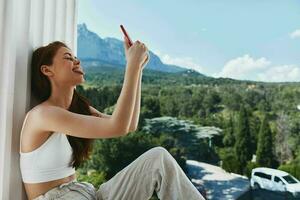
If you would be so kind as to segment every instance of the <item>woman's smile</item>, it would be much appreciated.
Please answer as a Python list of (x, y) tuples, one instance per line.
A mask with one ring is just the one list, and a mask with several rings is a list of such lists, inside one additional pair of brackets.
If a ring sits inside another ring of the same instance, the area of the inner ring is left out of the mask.
[(81, 75), (84, 75), (85, 74), (82, 70), (78, 68), (74, 68), (72, 71)]

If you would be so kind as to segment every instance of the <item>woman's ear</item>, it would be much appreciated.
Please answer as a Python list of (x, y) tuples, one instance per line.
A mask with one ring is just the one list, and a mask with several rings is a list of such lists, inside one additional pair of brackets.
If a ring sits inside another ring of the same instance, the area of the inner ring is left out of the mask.
[(40, 68), (41, 71), (44, 75), (52, 77), (50, 76), (53, 76), (53, 72), (51, 71), (50, 67), (46, 65), (42, 65)]

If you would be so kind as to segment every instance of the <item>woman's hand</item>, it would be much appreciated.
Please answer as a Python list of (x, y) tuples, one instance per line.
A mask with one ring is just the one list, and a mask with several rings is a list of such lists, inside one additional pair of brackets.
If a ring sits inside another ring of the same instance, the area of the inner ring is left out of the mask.
[(141, 69), (143, 70), (145, 66), (146, 66), (150, 59), (150, 55), (148, 51), (147, 54), (147, 55), (145, 60), (142, 65)]
[(141, 41), (137, 41), (131, 46), (130, 47), (129, 42), (125, 36), (124, 39), (124, 43), (125, 55), (126, 59), (129, 64), (128, 66), (134, 67), (138, 67), (138, 70), (142, 70), (145, 65), (148, 61), (149, 59), (149, 55), (148, 50), (145, 44), (140, 42)]

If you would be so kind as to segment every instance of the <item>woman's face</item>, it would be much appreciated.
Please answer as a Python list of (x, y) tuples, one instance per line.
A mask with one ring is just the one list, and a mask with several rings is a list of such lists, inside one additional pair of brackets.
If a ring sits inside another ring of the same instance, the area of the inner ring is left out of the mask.
[(59, 48), (55, 55), (53, 59), (53, 63), (51, 66), (47, 66), (43, 65), (41, 68), (44, 74), (45, 74), (55, 83), (59, 85), (70, 85), (72, 86), (80, 84), (84, 82), (84, 73), (81, 66), (80, 67), (80, 62), (73, 54), (70, 49), (69, 49), (65, 47), (60, 47), (62, 48)]

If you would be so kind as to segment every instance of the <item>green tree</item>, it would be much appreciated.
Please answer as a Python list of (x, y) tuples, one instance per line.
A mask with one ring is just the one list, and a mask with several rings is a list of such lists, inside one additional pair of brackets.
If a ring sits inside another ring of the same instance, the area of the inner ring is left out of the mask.
[(76, 176), (78, 181), (80, 182), (85, 181), (93, 184), (95, 188), (99, 188), (99, 186), (103, 183), (107, 181), (105, 178), (106, 176), (104, 172), (99, 172), (95, 170), (90, 170), (85, 173), (81, 169), (77, 169), (79, 170), (76, 170)]
[(274, 167), (275, 162), (274, 158), (275, 158), (274, 152), (273, 141), (272, 133), (269, 125), (269, 121), (267, 116), (266, 114), (263, 118), (260, 129), (259, 134), (258, 141), (258, 145), (256, 153), (256, 158), (257, 163), (261, 166), (268, 167)]
[(237, 173), (238, 171), (239, 166), (236, 155), (235, 156), (234, 149), (231, 147), (225, 147), (227, 148), (222, 148), (219, 150), (219, 154), (222, 162), (221, 167), (228, 172), (232, 172)]
[(250, 131), (251, 141), (251, 154), (256, 154), (257, 146), (258, 137), (261, 124), (261, 121), (259, 117), (253, 114), (253, 112), (248, 112), (249, 114), (248, 118), (249, 120)]
[(160, 103), (158, 98), (153, 96), (145, 96), (147, 97), (141, 99), (142, 103), (141, 103), (143, 107), (142, 108), (143, 114), (145, 119), (146, 118), (150, 118), (159, 117), (160, 115)]
[(214, 90), (210, 90), (204, 98), (203, 103), (206, 109), (207, 114), (212, 113), (214, 113), (218, 111), (218, 106), (221, 102), (222, 100), (218, 93)]
[(102, 139), (96, 140), (94, 146), (92, 155), (90, 159), (85, 167), (88, 169), (93, 169), (97, 171), (101, 171), (103, 172), (108, 176), (105, 178), (109, 179), (132, 162), (134, 160), (142, 154), (153, 147), (157, 146), (150, 134), (148, 135), (138, 132), (135, 133), (131, 133), (123, 137), (118, 138)]
[(289, 139), (291, 136), (291, 124), (290, 119), (288, 115), (282, 112), (280, 112), (276, 121), (277, 128), (276, 132), (275, 141), (275, 152), (277, 157), (280, 164), (283, 164), (292, 160), (293, 156), (292, 153), (292, 149)]
[(229, 122), (228, 120), (227, 126), (225, 130), (225, 135), (223, 139), (223, 144), (228, 147), (230, 147), (234, 146), (235, 142), (234, 128), (234, 124), (232, 115), (230, 115)]
[(300, 152), (298, 152), (298, 157), (291, 162), (287, 164), (280, 165), (280, 167), (278, 169), (285, 171), (296, 177), (298, 179), (300, 179)]
[(232, 87), (225, 88), (225, 90), (223, 96), (223, 104), (228, 108), (231, 110), (235, 111), (239, 111), (242, 97), (240, 93), (238, 93), (234, 87), (235, 86), (230, 86)]
[(239, 114), (239, 118), (238, 122), (236, 139), (235, 148), (235, 152), (237, 160), (239, 165), (238, 169), (238, 173), (244, 174), (244, 168), (249, 160), (250, 160), (252, 156), (251, 151), (251, 139), (249, 123), (248, 114), (246, 108), (243, 106), (241, 106)]
[(163, 115), (170, 116), (174, 116), (172, 117), (178, 116), (179, 110), (180, 112), (180, 108), (179, 104), (176, 99), (176, 96), (168, 96), (170, 95), (161, 97), (160, 102), (161, 114)]

